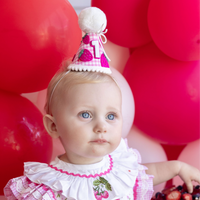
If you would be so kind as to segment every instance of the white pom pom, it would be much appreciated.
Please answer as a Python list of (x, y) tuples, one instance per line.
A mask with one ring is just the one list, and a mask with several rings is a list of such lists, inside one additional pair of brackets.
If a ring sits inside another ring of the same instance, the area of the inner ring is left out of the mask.
[(98, 8), (94, 7), (89, 7), (84, 9), (80, 12), (78, 22), (81, 29), (83, 31), (86, 33), (97, 33), (101, 32), (106, 28), (107, 22), (106, 16), (104, 12)]

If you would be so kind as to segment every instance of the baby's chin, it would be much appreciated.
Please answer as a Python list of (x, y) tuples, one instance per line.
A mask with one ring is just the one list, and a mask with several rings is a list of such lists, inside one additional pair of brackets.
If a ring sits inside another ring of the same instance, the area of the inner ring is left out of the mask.
[(96, 152), (91, 155), (90, 153), (90, 156), (87, 158), (91, 158), (90, 159), (95, 161), (97, 160), (99, 161), (103, 160), (103, 158), (111, 153), (111, 151), (107, 151), (101, 152), (103, 151), (99, 152)]

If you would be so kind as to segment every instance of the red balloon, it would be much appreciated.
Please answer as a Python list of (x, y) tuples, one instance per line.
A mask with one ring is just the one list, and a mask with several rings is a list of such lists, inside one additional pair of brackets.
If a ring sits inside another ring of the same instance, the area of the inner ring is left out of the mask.
[(148, 5), (150, 0), (127, 0), (123, 1), (119, 0), (92, 0), (91, 2), (92, 6), (98, 7), (105, 12), (107, 19), (107, 25), (108, 31), (106, 35), (110, 41), (118, 45), (126, 47), (137, 47), (146, 44), (152, 40), (148, 29), (147, 18)]
[(199, 0), (166, 0), (151, 0), (149, 5), (148, 14), (148, 23), (150, 32), (153, 39), (156, 44), (162, 52), (171, 57), (178, 60), (185, 61), (191, 61), (200, 59), (200, 53), (199, 49), (200, 41), (200, 13)]
[(135, 125), (145, 133), (164, 144), (179, 145), (183, 145), (198, 139), (200, 130), (199, 123), (199, 107), (200, 103), (199, 96), (199, 78), (200, 62), (198, 61), (185, 62), (172, 59), (161, 52), (153, 42), (143, 47), (136, 49), (132, 54), (125, 67), (124, 75), (132, 90), (135, 101)]
[(65, 0), (1, 0), (0, 3), (0, 52), (0, 89), (20, 93), (35, 92), (46, 88), (51, 78), (59, 68), (59, 66), (64, 58), (72, 57), (76, 52), (79, 46), (81, 39), (81, 31), (78, 25), (78, 17), (70, 3)]
[(0, 91), (0, 156), (1, 161), (0, 170), (0, 175), (1, 179), (0, 184), (0, 195), (3, 194), (3, 189), (8, 181), (10, 179), (19, 176), (23, 175), (23, 163), (27, 161), (36, 161), (40, 162), (49, 163), (51, 159), (52, 151), (52, 139), (45, 130), (43, 124), (42, 115), (38, 109), (27, 99), (18, 95), (13, 94), (6, 92)]
[(186, 146), (187, 145), (172, 145), (162, 144), (162, 146), (166, 153), (168, 160), (177, 160), (178, 158), (178, 157), (182, 151)]

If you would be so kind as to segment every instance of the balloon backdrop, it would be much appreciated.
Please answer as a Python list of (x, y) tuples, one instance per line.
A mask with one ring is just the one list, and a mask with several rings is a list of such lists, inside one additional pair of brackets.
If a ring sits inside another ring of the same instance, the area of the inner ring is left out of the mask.
[[(199, 169), (200, 171), (200, 139), (198, 140), (197, 140), (188, 144), (183, 150), (180, 155), (178, 159), (178, 160), (189, 164)], [(174, 184), (178, 185), (182, 185), (183, 183), (183, 181), (178, 177), (173, 178)], [(194, 183), (194, 185), (197, 185), (197, 183)]]
[(157, 48), (155, 44), (151, 43), (143, 47), (136, 49), (132, 54), (125, 67), (124, 74), (132, 90), (134, 96), (136, 109), (135, 120), (134, 122), (137, 127), (145, 133), (165, 144), (186, 144), (200, 138), (199, 131), (199, 71), (200, 65), (199, 61), (183, 62), (175, 60), (165, 55)]
[(13, 94), (6, 92), (1, 91), (0, 94), (0, 145), (0, 156), (2, 163), (0, 166), (0, 175), (1, 179), (0, 184), (0, 194), (3, 194), (2, 188), (5, 186), (9, 179), (19, 176), (23, 175), (23, 162), (28, 161), (35, 161), (49, 163), (51, 158), (52, 152), (52, 140), (45, 130), (43, 123), (42, 116), (40, 112), (30, 101), (25, 98), (18, 95)]
[(37, 102), (39, 92), (34, 92), (32, 93), (22, 93), (21, 96), (26, 98), (32, 102), (36, 107), (37, 105), (36, 106)]
[(164, 53), (173, 58), (179, 60), (186, 61), (199, 60), (200, 58), (200, 13), (199, 0), (184, 0), (185, 1), (179, 0), (151, 0), (149, 5), (148, 14), (148, 23), (150, 32), (153, 39), (156, 44)]
[(92, 0), (91, 2), (92, 6), (98, 7), (105, 12), (108, 21), (107, 26), (108, 31), (106, 34), (109, 40), (118, 45), (126, 47), (135, 47), (140, 46), (146, 44), (152, 40), (148, 29), (147, 18), (148, 5), (150, 0), (127, 0), (123, 1), (119, 0)]
[(0, 195), (0, 200), (8, 200), (2, 195)]
[(1, 46), (0, 51), (0, 88), (4, 90), (11, 91), (17, 93), (23, 93), (39, 91), (47, 87), (47, 84), (58, 69), (62, 59), (72, 57), (78, 48), (81, 40), (81, 31), (78, 25), (78, 17), (70, 3), (64, 0), (17, 0), (19, 1), (11, 0), (0, 0), (0, 42)]
[(159, 162), (167, 161), (167, 157), (165, 152), (161, 145), (150, 137), (145, 134), (135, 126), (133, 125), (127, 137), (129, 147), (137, 149), (141, 155), (142, 159), (142, 163), (146, 163)]
[[(130, 148), (137, 149), (141, 155), (142, 159), (142, 163), (162, 162), (167, 161), (168, 160), (164, 150), (160, 144), (155, 141), (151, 138), (147, 136), (134, 126), (131, 129), (131, 130), (127, 137), (128, 141), (128, 145)], [(162, 190), (164, 187), (166, 183), (164, 181), (163, 183), (156, 186), (154, 186), (154, 193), (155, 193)]]
[(38, 92), (38, 93), (36, 105), (39, 110), (40, 110), (42, 114), (46, 114), (45, 113), (44, 107), (46, 102), (47, 89), (43, 90)]
[(128, 48), (117, 45), (108, 40), (106, 44), (105, 43), (104, 48), (107, 54), (111, 61), (110, 60), (109, 65), (113, 67), (119, 71), (121, 73), (123, 73), (124, 68), (128, 59), (129, 59), (130, 53), (129, 49)]
[(37, 92), (29, 93), (23, 93), (20, 95), (26, 98), (32, 102), (40, 111), (43, 114), (45, 114), (44, 105), (45, 107), (46, 99), (47, 89), (42, 90)]
[(130, 130), (132, 126), (135, 113), (135, 107), (134, 100), (131, 89), (127, 82), (121, 73), (118, 72), (115, 68), (111, 68), (112, 72), (112, 76), (114, 77), (118, 84), (121, 90), (122, 96), (122, 115), (123, 119), (122, 136), (123, 138), (126, 137)]
[(165, 144), (161, 144), (163, 148), (164, 149), (167, 156), (168, 160), (177, 160), (180, 154), (187, 144), (181, 145), (173, 145)]

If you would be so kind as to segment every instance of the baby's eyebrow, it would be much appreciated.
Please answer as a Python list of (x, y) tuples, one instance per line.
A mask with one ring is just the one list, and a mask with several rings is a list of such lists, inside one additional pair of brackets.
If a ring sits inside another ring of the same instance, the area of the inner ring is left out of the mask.
[(121, 109), (116, 109), (118, 108), (110, 106), (108, 107), (107, 108), (107, 109), (115, 112), (121, 112)]
[(88, 108), (92, 108), (94, 107), (88, 104), (84, 104), (78, 107), (82, 108), (87, 107)]
[(79, 104), (78, 106), (76, 105), (70, 108), (75, 109), (81, 110), (88, 109), (92, 109), (93, 107), (93, 106), (85, 104), (80, 106)]

